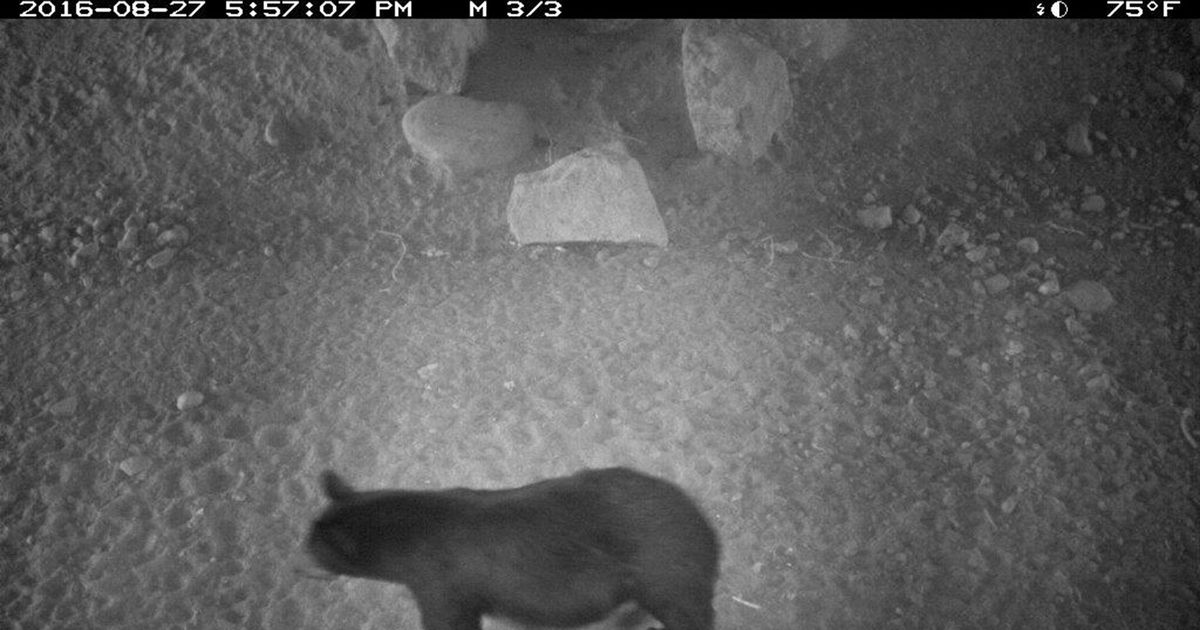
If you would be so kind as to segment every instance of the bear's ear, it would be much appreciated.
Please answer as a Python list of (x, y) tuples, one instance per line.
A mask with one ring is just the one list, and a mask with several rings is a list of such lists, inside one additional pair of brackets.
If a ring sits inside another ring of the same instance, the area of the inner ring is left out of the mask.
[(353, 497), (355, 493), (353, 488), (332, 471), (327, 470), (322, 473), (321, 481), (326, 495), (332, 502), (343, 502)]

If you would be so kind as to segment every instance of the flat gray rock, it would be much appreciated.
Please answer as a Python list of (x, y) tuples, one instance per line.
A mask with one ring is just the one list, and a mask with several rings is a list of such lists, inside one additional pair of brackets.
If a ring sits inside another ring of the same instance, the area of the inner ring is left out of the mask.
[(578, 242), (636, 242), (665, 246), (668, 241), (665, 227), (647, 183), (644, 173), (637, 161), (626, 153), (618, 142), (594, 148), (587, 148), (567, 156), (541, 171), (517, 175), (506, 211), (510, 230), (519, 244)]

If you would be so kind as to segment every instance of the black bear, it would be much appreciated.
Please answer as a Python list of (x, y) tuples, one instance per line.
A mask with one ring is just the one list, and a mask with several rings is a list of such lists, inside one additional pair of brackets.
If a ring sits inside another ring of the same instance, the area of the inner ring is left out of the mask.
[(481, 630), (481, 616), (488, 615), (540, 627), (573, 627), (596, 622), (636, 604), (670, 630), (709, 630), (713, 629), (713, 597), (720, 555), (717, 535), (695, 502), (673, 483), (626, 468), (588, 470), (511, 489), (495, 490), (452, 489), (437, 491), (386, 490), (356, 491), (334, 473), (326, 470), (321, 479), (331, 504), (313, 523), (306, 546), (319, 566), (336, 574), (405, 584), (414, 595), (425, 630)]

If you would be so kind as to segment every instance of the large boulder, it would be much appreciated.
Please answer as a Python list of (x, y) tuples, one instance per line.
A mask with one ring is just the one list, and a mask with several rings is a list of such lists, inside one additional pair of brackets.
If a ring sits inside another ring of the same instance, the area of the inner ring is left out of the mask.
[(377, 19), (374, 24), (384, 41), (389, 57), (396, 61), (405, 80), (412, 82), (431, 92), (457, 94), (462, 90), (466, 77), (469, 56), (486, 42), (486, 27), (482, 20), (449, 19), (443, 20), (419, 19), (407, 20)]
[(683, 72), (688, 111), (698, 147), (733, 159), (742, 163), (750, 163), (765, 154), (772, 137), (791, 116), (793, 103), (786, 63), (779, 54), (737, 30), (702, 21), (695, 21), (688, 25), (683, 34)]
[(453, 95), (435, 95), (422, 100), (407, 111), (402, 120), (402, 131), (415, 153), (431, 164), (434, 168), (448, 170), (451, 176), (465, 175), (508, 163), (531, 149), (534, 133), (533, 122), (525, 108), (515, 103), (486, 102)]
[(519, 175), (515, 179), (507, 210), (510, 231), (519, 244), (578, 242), (637, 242), (663, 246), (667, 244), (666, 230), (640, 165), (618, 142), (594, 148), (587, 148), (567, 156), (541, 171)]

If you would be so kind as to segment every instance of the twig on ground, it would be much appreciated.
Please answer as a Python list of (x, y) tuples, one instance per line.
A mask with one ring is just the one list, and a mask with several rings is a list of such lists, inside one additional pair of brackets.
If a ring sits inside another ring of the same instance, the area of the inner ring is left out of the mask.
[(1200, 445), (1192, 434), (1190, 428), (1190, 420), (1196, 413), (1190, 408), (1185, 408), (1181, 414), (1180, 421), (1180, 429), (1185, 439), (1193, 449), (1200, 449)]
[(1083, 232), (1074, 228), (1063, 226), (1057, 224), (1052, 221), (1048, 221), (1047, 224), (1050, 228), (1065, 232), (1076, 234), (1082, 236), (1088, 236)]
[(407, 246), (402, 235), (398, 233), (391, 232), (383, 230), (376, 230), (374, 232), (395, 238), (399, 241), (402, 248), (400, 254), (392, 268), (390, 274), (393, 280), (397, 282), (400, 281), (396, 274), (397, 270), (400, 266), (407, 252)]
[(768, 257), (768, 262), (764, 268), (770, 268), (773, 264), (775, 256), (773, 237), (769, 234), (759, 239), (758, 243), (767, 249)]
[(731, 595), (731, 597), (734, 601), (738, 603), (746, 606), (755, 610), (761, 610), (762, 606), (745, 600), (735, 595)]

